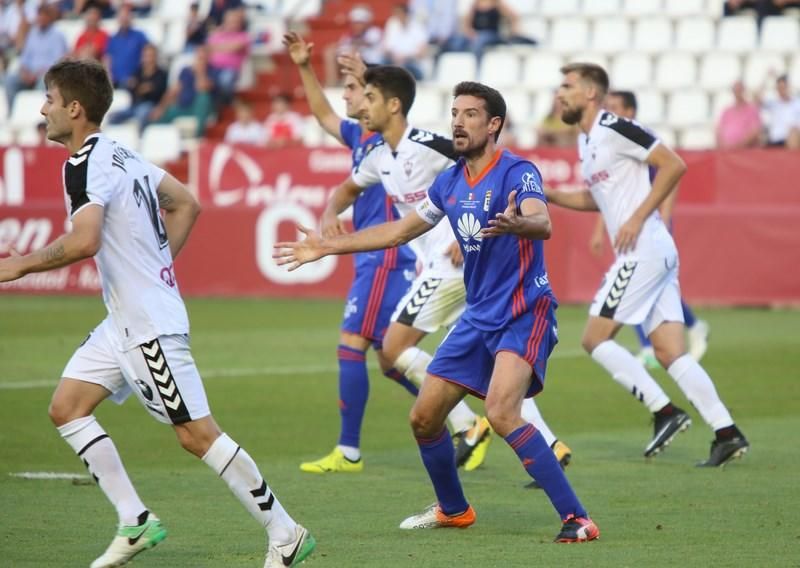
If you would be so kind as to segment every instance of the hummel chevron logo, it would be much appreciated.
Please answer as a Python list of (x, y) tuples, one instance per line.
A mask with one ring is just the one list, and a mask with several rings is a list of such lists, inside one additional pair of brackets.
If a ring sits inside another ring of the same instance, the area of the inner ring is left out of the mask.
[(182, 400), (180, 396), (176, 394), (175, 399), (172, 401), (162, 397), (162, 399), (165, 405), (173, 410), (178, 410), (182, 403)]
[(158, 389), (160, 393), (164, 396), (171, 398), (174, 394), (176, 389), (176, 385), (174, 381), (170, 381), (167, 386), (159, 386)]
[(149, 344), (142, 344), (141, 347), (142, 350), (145, 355), (150, 358), (154, 358), (159, 351), (159, 345), (155, 340)]
[[(259, 497), (264, 497), (268, 490), (266, 482), (262, 479), (262, 485), (257, 489), (249, 491), (257, 501)], [(271, 510), (274, 502), (274, 496), (270, 491), (267, 501), (265, 502), (258, 503), (259, 508), (263, 511)]]
[(430, 296), (434, 293), (441, 281), (441, 279), (430, 279), (423, 282), (419, 289), (406, 307), (408, 313), (413, 315), (418, 313), (425, 304)]
[(171, 377), (170, 370), (166, 368), (160, 373), (152, 369), (151, 366), (152, 375), (155, 381), (161, 384), (166, 384), (170, 381)]
[(637, 264), (635, 261), (625, 262), (619, 270), (602, 308), (600, 314), (603, 317), (613, 317), (616, 309), (620, 303), (626, 289), (631, 280)]

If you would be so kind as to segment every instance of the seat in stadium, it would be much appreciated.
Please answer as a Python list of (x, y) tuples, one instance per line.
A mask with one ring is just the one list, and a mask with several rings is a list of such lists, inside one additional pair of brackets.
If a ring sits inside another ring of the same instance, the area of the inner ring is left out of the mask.
[(168, 74), (168, 84), (173, 85), (178, 82), (178, 78), (182, 69), (192, 64), (194, 57), (192, 53), (180, 53), (174, 57), (170, 63)]
[(523, 66), (523, 75), (524, 79), (523, 86), (536, 90), (544, 88), (549, 89), (555, 88), (561, 83), (562, 77), (560, 69), (563, 64), (563, 59), (558, 55), (553, 53), (542, 51), (534, 51), (525, 58)]
[(580, 52), (569, 55), (566, 59), (567, 62), (585, 62), (597, 64), (607, 70), (609, 69), (609, 61), (607, 56), (594, 51), (588, 51), (584, 52)]
[(328, 137), (324, 130), (320, 127), (316, 119), (312, 115), (304, 117), (303, 127), (301, 135), (303, 145), (311, 148), (319, 146), (323, 144), (323, 138)]
[(724, 90), (720, 90), (712, 95), (711, 110), (711, 116), (712, 122), (715, 126), (725, 109), (734, 104), (735, 99), (731, 89)]
[(20, 129), (30, 126), (34, 127), (44, 119), (39, 112), (45, 100), (45, 92), (38, 90), (23, 90), (18, 92), (14, 99), (11, 110), (8, 123), (15, 129)]
[(189, 16), (190, 2), (170, 1), (163, 0), (158, 3), (157, 17), (164, 22), (179, 21), (185, 26)]
[(323, 90), (326, 97), (334, 111), (339, 116), (346, 117), (346, 104), (343, 99), (344, 89), (340, 87), (325, 87)]
[(8, 118), (8, 101), (6, 93), (4, 86), (0, 84), (0, 124), (4, 124)]
[(662, 0), (623, 0), (622, 14), (635, 17), (657, 15), (662, 14), (663, 5), (662, 4)]
[(739, 16), (737, 17), (729, 17), (721, 19), (718, 26), (717, 47), (721, 50), (739, 53), (746, 53), (755, 50), (757, 46), (757, 28), (755, 19), (747, 16)]
[(630, 48), (631, 40), (631, 32), (630, 25), (627, 20), (617, 17), (611, 18), (602, 18), (595, 21), (593, 27), (591, 49), (603, 53), (617, 53), (625, 51)]
[(61, 19), (54, 23), (55, 27), (64, 35), (68, 49), (71, 51), (75, 48), (76, 42), (78, 38), (85, 28), (85, 22), (81, 19)]
[(570, 16), (574, 16), (580, 14), (580, 4), (579, 0), (540, 0), (540, 4), (539, 11), (541, 15), (549, 17)]
[(594, 17), (617, 16), (622, 15), (621, 10), (621, 0), (591, 0), (589, 1), (584, 1), (581, 12), (583, 16)]
[(486, 53), (483, 57), (480, 68), (480, 80), (484, 83), (501, 90), (505, 87), (518, 85), (522, 79), (520, 75), (521, 71), (521, 60), (517, 53), (506, 51), (501, 48)]
[(534, 39), (541, 45), (546, 45), (549, 41), (550, 38), (548, 21), (544, 18), (535, 15), (531, 16), (529, 15), (520, 17), (520, 29), (523, 35), (529, 38)]
[(553, 21), (550, 31), (550, 39), (548, 45), (550, 49), (563, 53), (568, 53), (585, 50), (589, 47), (589, 25), (587, 20), (576, 18), (560, 18)]
[(456, 84), (461, 81), (474, 81), (477, 76), (477, 62), (475, 56), (471, 53), (451, 52), (442, 54), (437, 64), (436, 78), (436, 82), (439, 86), (449, 90)]
[(705, 91), (699, 90), (683, 90), (672, 94), (669, 98), (667, 106), (667, 120), (670, 125), (676, 128), (707, 124), (710, 119), (710, 113), (708, 97)]
[(674, 18), (688, 16), (705, 15), (707, 8), (705, 0), (664, 0), (663, 9), (663, 13), (666, 15)]
[(113, 97), (111, 105), (106, 116), (110, 115), (112, 113), (128, 109), (131, 105), (132, 98), (130, 92), (124, 89), (115, 89), (113, 93)]
[(662, 53), (672, 48), (673, 36), (673, 31), (672, 24), (669, 20), (662, 17), (649, 17), (636, 20), (634, 25), (633, 36), (633, 50), (638, 52), (655, 53)]
[(742, 70), (740, 60), (738, 55), (727, 52), (712, 51), (703, 56), (700, 67), (699, 78), (699, 84), (704, 88), (711, 91), (729, 87), (742, 76)]
[(665, 145), (671, 148), (677, 148), (677, 137), (674, 129), (670, 125), (663, 124), (652, 127), (660, 141)]
[(415, 125), (440, 120), (444, 114), (443, 97), (442, 93), (438, 88), (419, 85), (417, 88), (415, 99), (409, 113), (409, 122)]
[(179, 20), (167, 21), (165, 25), (165, 35), (163, 44), (158, 46), (161, 53), (169, 57), (173, 57), (182, 52), (185, 46), (186, 34), (186, 22)]
[(276, 2), (280, 11), (279, 16), (284, 21), (302, 21), (315, 16), (319, 15), (322, 9), (322, 0), (281, 0)]
[(748, 56), (745, 64), (743, 77), (745, 85), (750, 89), (760, 89), (769, 78), (770, 73), (773, 72), (778, 75), (782, 74), (786, 72), (786, 67), (785, 58), (780, 54), (773, 52), (756, 51)]
[(547, 117), (552, 108), (555, 95), (555, 90), (551, 89), (541, 89), (535, 93), (532, 110), (532, 120), (535, 129), (539, 124), (539, 123)]
[(652, 85), (652, 66), (650, 56), (640, 52), (632, 51), (627, 53), (623, 53), (615, 57), (610, 69), (612, 88), (619, 89), (634, 90), (646, 87)]
[(663, 122), (665, 118), (665, 108), (664, 97), (660, 91), (649, 89), (637, 91), (636, 93), (638, 109), (637, 114), (637, 119), (641, 124), (648, 125), (659, 124)]
[(513, 122), (517, 133), (521, 127), (526, 127), (533, 122), (532, 113), (532, 95), (525, 89), (517, 88), (506, 90), (503, 94), (507, 107), (507, 113)]
[(800, 53), (794, 56), (790, 64), (788, 73), (789, 79), (789, 84), (796, 88), (800, 83)]
[(762, 51), (770, 51), (782, 53), (797, 53), (800, 48), (800, 24), (796, 18), (785, 16), (768, 16), (763, 20), (760, 38), (760, 47)]
[(110, 138), (117, 141), (124, 146), (135, 151), (140, 150), (140, 137), (138, 125), (134, 122), (130, 122), (122, 124), (103, 126), (104, 133)]
[(140, 144), (140, 150), (143, 157), (147, 160), (159, 165), (175, 160), (180, 156), (181, 148), (181, 138), (179, 128), (172, 124), (151, 124), (146, 127), (142, 133)]
[[(515, 13), (524, 18), (530, 16), (538, 15), (540, 12), (538, 2), (537, 0), (505, 0), (505, 2)], [(522, 28), (527, 35), (528, 31), (527, 28)]]
[(676, 25), (674, 49), (695, 53), (704, 53), (713, 49), (715, 44), (716, 32), (715, 26), (713, 20), (705, 18), (698, 17), (694, 18), (685, 18), (678, 21)]
[(693, 86), (695, 83), (697, 72), (695, 59), (692, 55), (684, 53), (666, 53), (659, 58), (656, 64), (655, 77), (655, 85), (660, 88), (668, 90), (684, 88)]
[(696, 126), (685, 128), (680, 131), (678, 146), (683, 149), (692, 150), (706, 150), (716, 148), (716, 139), (714, 129), (707, 125), (703, 126)]

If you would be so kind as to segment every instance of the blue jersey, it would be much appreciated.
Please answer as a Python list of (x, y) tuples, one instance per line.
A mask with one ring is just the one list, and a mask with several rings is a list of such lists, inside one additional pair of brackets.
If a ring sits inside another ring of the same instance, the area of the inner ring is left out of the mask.
[[(381, 184), (376, 184), (365, 189), (353, 204), (353, 224), (356, 231), (375, 225), (399, 219), (399, 215)], [(356, 269), (365, 266), (379, 265), (389, 269), (414, 266), (417, 258), (409, 246), (401, 247), (379, 251), (357, 253), (355, 261)], [(383, 140), (379, 133), (365, 133), (358, 123), (344, 120), (340, 123), (340, 133), (346, 145), (352, 149), (353, 163), (354, 167), (358, 166), (365, 155), (378, 143)]]
[(418, 212), (427, 222), (434, 223), (447, 216), (464, 254), (464, 277), (467, 294), (467, 308), (462, 317), (478, 329), (492, 331), (506, 327), (511, 321), (533, 309), (539, 296), (553, 297), (544, 262), (542, 241), (507, 235), (483, 239), (480, 230), (489, 226), (488, 221), (506, 209), (510, 192), (515, 189), (517, 208), (526, 199), (546, 200), (543, 193), (541, 175), (532, 163), (506, 150), (498, 150), (493, 160), (477, 178), (470, 179), (463, 159), (438, 176), (428, 192), (428, 198), (418, 207)]

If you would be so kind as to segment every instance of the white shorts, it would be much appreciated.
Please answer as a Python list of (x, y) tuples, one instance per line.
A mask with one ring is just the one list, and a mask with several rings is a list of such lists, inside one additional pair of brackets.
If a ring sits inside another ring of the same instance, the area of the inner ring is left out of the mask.
[(590, 315), (609, 318), (624, 324), (643, 326), (646, 336), (664, 322), (684, 322), (678, 276), (678, 257), (674, 255), (669, 257), (641, 260), (626, 260), (618, 259), (607, 272), (589, 310)]
[(423, 271), (412, 283), (410, 290), (400, 301), (392, 317), (392, 321), (407, 325), (427, 333), (433, 333), (443, 327), (449, 327), (460, 317), (466, 307), (466, 290), (462, 276), (451, 278), (431, 277), (427, 271)]
[(133, 392), (146, 409), (159, 421), (168, 424), (180, 424), (210, 415), (210, 411), (202, 381), (191, 354), (188, 336), (184, 335), (161, 336), (132, 350), (122, 351), (114, 346), (120, 344), (115, 339), (115, 330), (107, 318), (96, 328), (76, 351), (64, 369), (62, 377), (98, 384), (111, 392), (110, 400), (120, 404)]

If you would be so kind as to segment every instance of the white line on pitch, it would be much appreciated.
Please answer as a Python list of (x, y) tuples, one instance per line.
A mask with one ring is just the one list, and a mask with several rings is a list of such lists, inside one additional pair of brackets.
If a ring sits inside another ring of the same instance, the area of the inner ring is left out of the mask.
[(9, 473), (9, 476), (26, 479), (34, 479), (38, 480), (47, 479), (45, 480), (54, 479), (89, 479), (89, 475), (82, 474), (57, 472), (46, 472), (40, 471), (38, 472), (27, 472)]

